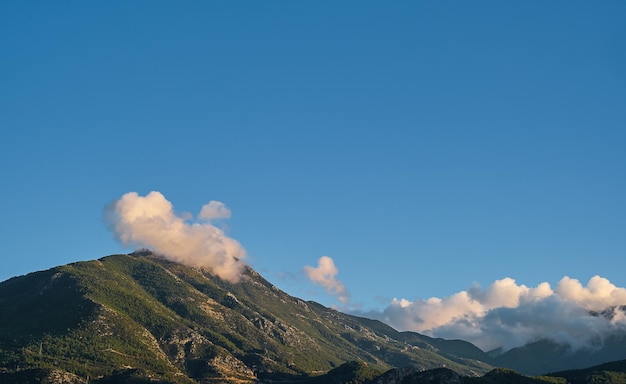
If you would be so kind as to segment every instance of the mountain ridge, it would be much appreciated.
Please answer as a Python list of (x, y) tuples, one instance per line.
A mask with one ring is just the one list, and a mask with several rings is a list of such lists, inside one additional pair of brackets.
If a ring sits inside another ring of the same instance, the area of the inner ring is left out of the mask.
[(123, 367), (144, 370), (159, 379), (182, 382), (215, 378), (249, 381), (287, 377), (307, 377), (326, 372), (348, 361), (362, 361), (380, 369), (406, 365), (427, 369), (445, 365), (463, 374), (479, 375), (492, 367), (483, 362), (461, 356), (446, 356), (390, 337), (367, 327), (368, 321), (327, 308), (315, 302), (306, 302), (281, 291), (248, 266), (241, 282), (231, 283), (217, 278), (204, 271), (168, 261), (151, 253), (140, 252), (127, 255), (112, 255), (97, 260), (74, 263), (10, 279), (0, 284), (0, 306), (6, 309), (0, 315), (0, 367), (17, 372), (19, 367), (42, 368), (60, 368), (80, 377), (105, 378)]

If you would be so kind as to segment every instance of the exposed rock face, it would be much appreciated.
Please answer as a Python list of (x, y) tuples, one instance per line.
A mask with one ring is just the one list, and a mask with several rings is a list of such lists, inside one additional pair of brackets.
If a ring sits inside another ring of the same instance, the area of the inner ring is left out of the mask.
[(49, 374), (47, 378), (49, 384), (85, 384), (88, 380), (80, 378), (76, 375), (65, 371), (59, 370), (52, 370)]

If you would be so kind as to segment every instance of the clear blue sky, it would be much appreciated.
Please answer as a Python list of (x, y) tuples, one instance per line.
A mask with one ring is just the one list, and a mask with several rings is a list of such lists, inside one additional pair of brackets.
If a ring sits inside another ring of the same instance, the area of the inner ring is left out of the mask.
[(531, 287), (545, 281), (554, 284), (565, 275), (585, 281), (597, 274), (622, 287), (626, 286), (626, 2), (527, 1), (377, 2), (364, 1), (182, 2), (147, 1), (39, 2), (4, 1), (0, 5), (0, 236), (1, 251), (0, 280), (62, 264), (133, 250), (119, 246), (102, 220), (103, 207), (125, 193), (159, 191), (180, 211), (198, 212), (209, 200), (223, 201), (232, 211), (227, 232), (247, 249), (250, 264), (274, 284), (293, 295), (331, 305), (338, 301), (307, 281), (301, 270), (326, 255), (332, 258), (356, 308), (383, 308), (393, 297), (410, 299), (446, 296), (478, 283), (484, 286), (507, 276)]

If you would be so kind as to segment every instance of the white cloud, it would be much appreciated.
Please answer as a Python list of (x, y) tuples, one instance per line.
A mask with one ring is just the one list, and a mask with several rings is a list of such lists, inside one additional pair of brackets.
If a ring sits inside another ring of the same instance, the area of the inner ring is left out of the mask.
[(222, 219), (226, 219), (231, 217), (231, 212), (222, 202), (216, 201), (210, 201), (209, 203), (203, 206), (199, 215), (198, 216), (199, 219), (207, 220)]
[(314, 283), (325, 288), (327, 293), (331, 295), (336, 295), (343, 304), (347, 304), (350, 300), (350, 295), (343, 283), (336, 278), (338, 271), (332, 259), (327, 256), (322, 256), (318, 261), (318, 267), (305, 266), (304, 271), (308, 278)]
[(564, 276), (553, 291), (549, 284), (544, 282), (533, 288), (518, 284), (511, 278), (497, 280), (485, 289), (476, 286), (443, 298), (418, 299), (411, 301), (404, 299), (394, 299), (383, 312), (376, 317), (398, 329), (414, 331), (437, 337), (468, 340), (485, 350), (499, 348), (508, 349), (541, 339), (550, 339), (557, 342), (566, 343), (576, 348), (599, 343), (613, 332), (626, 329), (626, 315), (620, 310), (612, 317), (592, 315), (590, 311), (599, 311), (626, 304), (626, 289), (617, 287), (604, 278), (595, 275), (585, 286), (575, 279)]
[(237, 241), (225, 235), (224, 231), (210, 223), (210, 220), (230, 217), (230, 211), (220, 202), (212, 201), (203, 206), (198, 218), (203, 221), (188, 223), (193, 217), (189, 214), (176, 214), (171, 203), (159, 192), (153, 191), (143, 197), (134, 192), (127, 193), (108, 207), (105, 212), (105, 219), (119, 241), (126, 246), (140, 246), (150, 248), (171, 260), (192, 266), (206, 268), (216, 275), (223, 279), (235, 282), (239, 280), (244, 266), (245, 250)]
[(626, 289), (617, 287), (611, 283), (608, 279), (598, 276), (594, 276), (589, 281), (585, 288), (579, 281), (565, 276), (558, 284), (555, 290), (558, 295), (567, 300), (575, 303), (589, 310), (602, 310), (607, 308), (607, 307), (626, 304)]

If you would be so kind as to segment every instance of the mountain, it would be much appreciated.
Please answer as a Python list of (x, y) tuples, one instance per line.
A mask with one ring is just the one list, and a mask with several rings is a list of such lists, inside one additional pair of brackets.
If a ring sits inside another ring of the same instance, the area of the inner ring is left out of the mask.
[[(573, 371), (566, 370), (626, 358), (626, 336), (618, 334), (592, 349), (575, 350), (547, 341), (539, 341), (504, 353), (491, 355), (464, 341), (433, 338), (413, 332), (400, 332), (379, 321), (348, 315), (310, 301), (304, 301), (282, 292), (249, 267), (240, 283), (229, 283), (205, 271), (168, 261), (147, 250), (126, 255), (111, 255), (98, 260), (69, 264), (0, 282), (0, 383), (249, 383), (256, 382), (318, 384), (327, 383), (379, 384), (416, 383), (566, 383), (625, 382), (626, 360), (588, 369)], [(625, 311), (620, 306), (595, 314), (609, 318)], [(537, 377), (522, 376), (543, 374), (557, 371), (561, 372)]]
[(594, 345), (573, 349), (569, 345), (560, 344), (547, 340), (541, 340), (510, 350), (487, 361), (496, 366), (505, 367), (530, 375), (536, 375), (548, 372), (568, 370), (601, 364), (606, 362), (626, 359), (626, 333), (616, 333), (610, 337)]
[[(480, 359), (486, 355), (469, 343), (429, 338), (415, 333), (399, 332), (377, 321), (347, 315), (313, 302), (306, 302), (282, 292), (248, 267), (241, 283), (229, 283), (201, 270), (168, 261), (147, 251), (126, 255), (114, 255), (92, 261), (75, 263), (10, 279), (0, 285), (0, 382), (59, 382), (78, 383), (149, 382), (182, 383), (308, 382), (353, 374), (361, 382), (394, 367), (411, 367), (419, 371), (445, 366), (459, 375), (478, 376), (493, 368)], [(359, 362), (355, 373), (348, 362)]]

